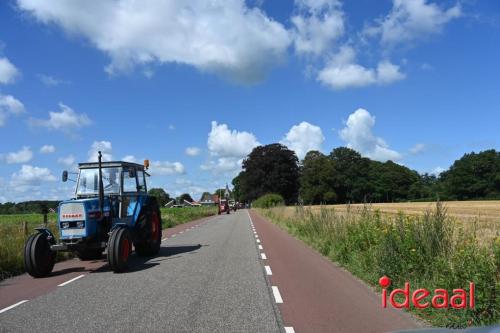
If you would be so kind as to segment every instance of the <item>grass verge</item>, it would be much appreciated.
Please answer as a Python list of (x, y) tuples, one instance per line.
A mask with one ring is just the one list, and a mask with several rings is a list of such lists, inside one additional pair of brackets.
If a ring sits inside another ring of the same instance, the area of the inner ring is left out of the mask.
[[(40, 214), (21, 214), (17, 215), (0, 215), (0, 281), (12, 276), (24, 273), (23, 254), (23, 250), (25, 242), (28, 236), (34, 232), (34, 228), (43, 225), (43, 216)], [(168, 228), (200, 218), (216, 214), (217, 212), (216, 207), (184, 207), (186, 208), (172, 209), (161, 208), (161, 211), (163, 228)], [(48, 214), (48, 227), (57, 237), (58, 233), (56, 223), (56, 214)], [(72, 253), (64, 252), (59, 252), (57, 259), (59, 261), (73, 257)]]
[(436, 326), (460, 328), (475, 325), (494, 324), (500, 322), (500, 304), (498, 295), (500, 291), (500, 237), (485, 243), (479, 242), (473, 225), (466, 230), (454, 219), (448, 216), (444, 207), (439, 202), (435, 209), (420, 216), (413, 216), (400, 213), (396, 216), (387, 216), (368, 207), (356, 212), (349, 211), (340, 213), (330, 208), (322, 208), (313, 212), (309, 208), (297, 207), (292, 215), (283, 207), (257, 210), (262, 215), (325, 255), (379, 290), (378, 279), (385, 274), (391, 278), (392, 284), (389, 289), (402, 288), (405, 282), (410, 281), (411, 289), (424, 288), (431, 290), (438, 288), (446, 289), (450, 292), (456, 288), (468, 288), (469, 280), (476, 284), (476, 305), (474, 309), (435, 309), (430, 307), (425, 309), (415, 309), (411, 307), (410, 311)]

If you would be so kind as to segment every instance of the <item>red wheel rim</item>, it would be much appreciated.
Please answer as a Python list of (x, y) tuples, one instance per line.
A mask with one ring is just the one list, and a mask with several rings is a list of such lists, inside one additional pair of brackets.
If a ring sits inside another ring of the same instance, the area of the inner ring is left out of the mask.
[(153, 212), (152, 217), (152, 240), (155, 241), (158, 239), (159, 229), (159, 220), (156, 212)]
[(123, 239), (121, 246), (122, 244), (121, 253), (121, 257), (122, 261), (127, 261), (129, 254), (130, 251), (129, 250), (130, 246), (129, 241), (127, 238)]

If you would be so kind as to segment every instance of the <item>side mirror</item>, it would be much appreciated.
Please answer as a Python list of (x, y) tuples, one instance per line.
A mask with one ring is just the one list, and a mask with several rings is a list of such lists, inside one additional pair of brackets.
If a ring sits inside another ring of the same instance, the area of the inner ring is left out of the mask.
[(66, 182), (68, 179), (68, 171), (66, 170), (64, 170), (62, 174), (62, 182)]

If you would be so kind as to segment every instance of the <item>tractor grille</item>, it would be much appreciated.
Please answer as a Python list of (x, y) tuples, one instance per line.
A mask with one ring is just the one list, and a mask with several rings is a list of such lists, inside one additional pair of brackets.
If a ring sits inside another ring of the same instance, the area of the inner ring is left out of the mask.
[(65, 203), (60, 206), (59, 216), (59, 220), (62, 222), (72, 222), (81, 221), (86, 219), (84, 206), (83, 203)]

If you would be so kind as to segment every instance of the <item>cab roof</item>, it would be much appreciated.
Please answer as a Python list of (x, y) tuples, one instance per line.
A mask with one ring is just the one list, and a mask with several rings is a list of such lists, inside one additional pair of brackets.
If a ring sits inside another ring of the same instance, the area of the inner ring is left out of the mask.
[[(102, 167), (131, 167), (144, 171), (144, 165), (136, 163), (121, 161), (108, 161), (104, 162), (101, 162)], [(99, 164), (98, 162), (86, 162), (84, 163), (79, 163), (78, 165), (79, 169), (98, 168)]]

